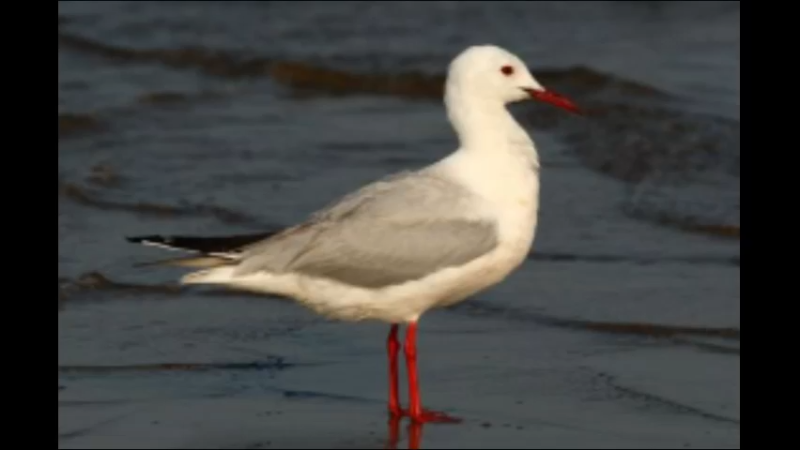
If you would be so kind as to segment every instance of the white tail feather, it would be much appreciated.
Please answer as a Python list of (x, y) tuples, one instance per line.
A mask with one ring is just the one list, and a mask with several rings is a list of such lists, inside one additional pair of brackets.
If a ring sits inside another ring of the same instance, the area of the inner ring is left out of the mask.
[(233, 279), (234, 267), (225, 266), (227, 267), (220, 267), (189, 273), (181, 278), (181, 284), (228, 284)]

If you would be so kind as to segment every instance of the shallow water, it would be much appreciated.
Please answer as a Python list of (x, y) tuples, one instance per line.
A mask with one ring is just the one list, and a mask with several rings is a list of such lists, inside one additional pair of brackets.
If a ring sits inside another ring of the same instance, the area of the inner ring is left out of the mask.
[(544, 165), (541, 218), (534, 249), (525, 265), (505, 283), (454, 308), (429, 314), (420, 325), (422, 401), (466, 418), (461, 426), (426, 426), (418, 444), (403, 426), (390, 446), (436, 448), (739, 448), (740, 440), (739, 150), (739, 2), (405, 2), (401, 3), (245, 2), (60, 2), (59, 7), (59, 165), (58, 218), (59, 352), (59, 447), (246, 448), (380, 448), (393, 440), (385, 419), (384, 326), (328, 324), (287, 301), (174, 286), (180, 270), (135, 269), (132, 265), (164, 254), (125, 243), (123, 236), (154, 233), (229, 234), (287, 225), (364, 182), (391, 172), (436, 161), (456, 145), (440, 104), (441, 77), (450, 58), (468, 44), (494, 42), (521, 54), (544, 83), (571, 97), (591, 113), (579, 119), (539, 104), (513, 108), (535, 138)]

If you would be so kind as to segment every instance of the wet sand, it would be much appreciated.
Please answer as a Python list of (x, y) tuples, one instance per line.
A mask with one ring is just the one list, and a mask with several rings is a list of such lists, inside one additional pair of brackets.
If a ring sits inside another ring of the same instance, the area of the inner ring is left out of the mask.
[[(738, 79), (730, 80), (732, 66), (738, 74), (738, 5), (612, 2), (580, 3), (569, 11), (555, 2), (494, 8), (483, 4), (388, 5), (381, 10), (346, 4), (312, 9), (283, 4), (196, 2), (154, 4), (73, 2), (59, 4), (58, 374), (59, 448), (740, 448), (739, 140)], [(420, 369), (424, 404), (465, 418), (464, 424), (412, 428), (386, 420), (386, 325), (328, 323), (286, 300), (218, 290), (177, 287), (178, 270), (134, 267), (162, 254), (125, 243), (123, 236), (146, 233), (228, 234), (254, 232), (288, 225), (367, 180), (441, 158), (455, 143), (439, 102), (443, 65), (460, 46), (479, 38), (520, 49), (543, 79), (593, 112), (588, 119), (575, 119), (534, 104), (514, 111), (531, 130), (543, 157), (543, 202), (537, 240), (528, 261), (507, 282), (460, 305), (424, 316), (420, 330)], [(421, 27), (454, 13), (461, 22), (423, 33)], [(359, 9), (355, 23), (344, 20)]]

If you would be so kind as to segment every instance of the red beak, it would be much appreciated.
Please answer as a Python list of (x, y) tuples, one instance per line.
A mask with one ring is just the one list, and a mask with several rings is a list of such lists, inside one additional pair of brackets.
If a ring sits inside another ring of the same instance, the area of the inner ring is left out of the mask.
[(563, 96), (554, 92), (546, 90), (538, 90), (527, 88), (523, 88), (531, 97), (537, 100), (545, 102), (579, 115), (583, 114), (581, 110), (570, 100)]

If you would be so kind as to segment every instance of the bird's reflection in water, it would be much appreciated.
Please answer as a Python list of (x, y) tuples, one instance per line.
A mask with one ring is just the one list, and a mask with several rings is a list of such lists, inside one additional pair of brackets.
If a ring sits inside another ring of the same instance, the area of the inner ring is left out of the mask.
[[(401, 418), (392, 416), (388, 422), (388, 435), (385, 449), (397, 449), (400, 439), (400, 428)], [(407, 428), (408, 440), (408, 449), (419, 449), (421, 445), (423, 428), (423, 424), (412, 421), (411, 420)]]

